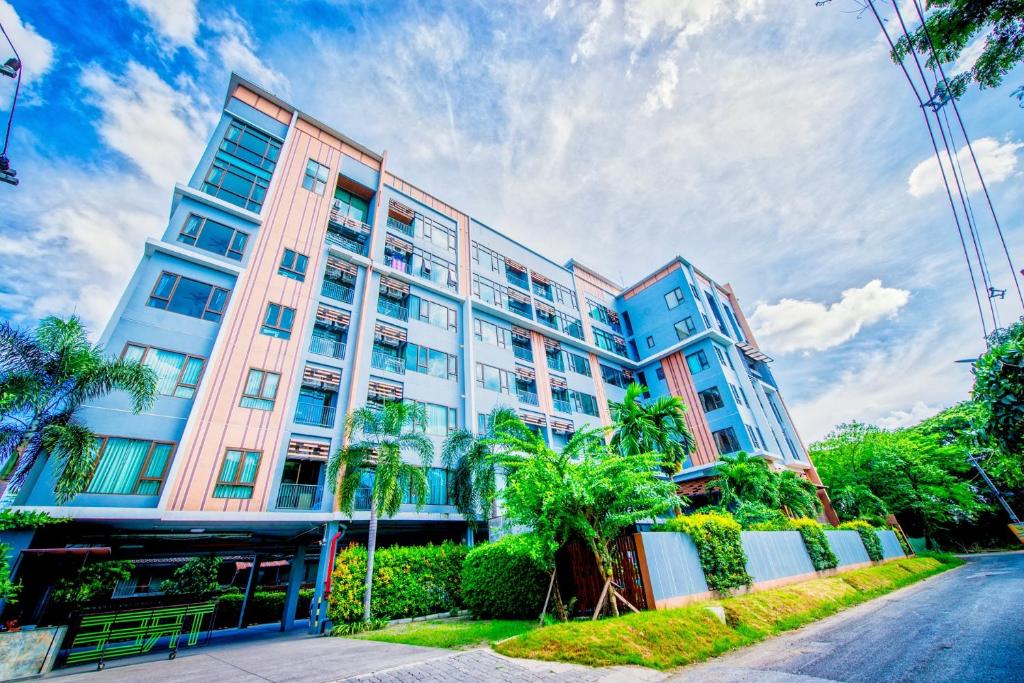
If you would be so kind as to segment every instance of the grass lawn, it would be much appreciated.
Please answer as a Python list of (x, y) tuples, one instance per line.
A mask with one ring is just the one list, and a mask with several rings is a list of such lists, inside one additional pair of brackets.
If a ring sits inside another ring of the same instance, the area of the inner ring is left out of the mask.
[(500, 640), (523, 634), (537, 627), (537, 621), (448, 619), (435, 621), (415, 622), (391, 626), (381, 630), (362, 633), (352, 637), (367, 639), (371, 640), (450, 649), (467, 649), (488, 645)]
[[(563, 623), (536, 629), (495, 645), (495, 650), (508, 656), (577, 663), (594, 666), (639, 665), (663, 670), (699, 661), (797, 627), (962, 564), (960, 559), (949, 557), (914, 557), (771, 590), (673, 609), (632, 614), (615, 619)], [(705, 607), (709, 603), (724, 607), (726, 624)]]

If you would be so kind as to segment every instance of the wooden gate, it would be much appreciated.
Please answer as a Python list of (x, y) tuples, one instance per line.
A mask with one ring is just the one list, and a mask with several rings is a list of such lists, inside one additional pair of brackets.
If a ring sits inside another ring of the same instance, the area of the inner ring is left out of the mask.
[[(563, 600), (567, 602), (575, 598), (574, 610), (581, 614), (592, 614), (604, 585), (604, 579), (597, 569), (593, 554), (586, 544), (574, 540), (562, 548), (556, 557), (559, 587)], [(649, 608), (643, 584), (635, 538), (632, 532), (619, 537), (613, 547), (613, 576), (619, 591), (628, 601), (641, 610)]]

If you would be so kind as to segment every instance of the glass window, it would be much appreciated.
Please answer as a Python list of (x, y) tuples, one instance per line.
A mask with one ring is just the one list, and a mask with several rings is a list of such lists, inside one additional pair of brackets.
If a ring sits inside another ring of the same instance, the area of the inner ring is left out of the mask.
[(679, 306), (682, 302), (684, 298), (682, 290), (678, 287), (663, 295), (668, 309), (673, 309)]
[(690, 370), (691, 374), (696, 374), (710, 367), (706, 354), (703, 350), (698, 350), (697, 352), (686, 355), (686, 361)]
[(195, 215), (190, 215), (178, 236), (178, 241), (221, 256), (236, 260), (242, 259), (248, 238), (248, 234), (209, 219)]
[(405, 364), (408, 371), (417, 372), (449, 380), (457, 380), (457, 359), (453, 355), (426, 347), (408, 343), (405, 349)]
[(657, 379), (664, 381), (666, 377), (665, 373), (662, 367), (656, 367), (655, 372)]
[(744, 406), (748, 406), (744, 393), (739, 389), (735, 386), (730, 383), (729, 385), (732, 393), (739, 404)]
[(329, 168), (312, 159), (308, 159), (305, 174), (302, 181), (302, 187), (313, 192), (318, 195), (323, 196), (327, 183), (329, 172)]
[(456, 310), (445, 305), (416, 296), (412, 296), (409, 303), (410, 317), (444, 330), (454, 331), (458, 330)]
[(721, 455), (735, 452), (740, 450), (740, 446), (735, 431), (731, 426), (726, 428), (712, 433), (719, 453)]
[(689, 316), (675, 323), (674, 326), (675, 331), (679, 340), (684, 340), (688, 337), (696, 332), (696, 327), (692, 318)]
[(250, 369), (247, 378), (240, 403), (241, 407), (251, 408), (263, 410), (272, 410), (280, 378), (279, 374), (256, 369)]
[(286, 248), (284, 251), (278, 273), (283, 276), (300, 281), (304, 281), (305, 276), (308, 264), (308, 257), (302, 254)]
[(474, 319), (474, 336), (476, 340), (494, 345), (500, 348), (507, 348), (511, 337), (511, 330), (478, 318)]
[(237, 449), (227, 449), (213, 494), (214, 498), (224, 498), (251, 499), (261, 454), (259, 451), (253, 451)]
[(718, 387), (712, 387), (698, 393), (699, 398), (703, 409), (705, 413), (711, 412), (724, 407), (724, 402)]
[(715, 344), (714, 349), (718, 358), (721, 363), (725, 364), (729, 364), (726, 358), (725, 352), (719, 347)]
[(201, 188), (204, 192), (251, 211), (259, 212), (264, 201), (271, 177), (277, 162), (282, 143), (245, 124), (232, 120)]
[(745, 425), (746, 429), (751, 440), (755, 448), (763, 448), (762, 444), (754, 430), (750, 425)]
[(143, 440), (114, 437), (101, 437), (97, 442), (97, 456), (95, 469), (85, 491), (92, 493), (135, 495), (158, 495), (172, 454), (173, 444)]
[(570, 395), (574, 406), (574, 411), (593, 416), (599, 416), (597, 398), (592, 395), (577, 391), (570, 391)]
[(228, 298), (228, 290), (168, 272), (162, 272), (147, 302), (148, 306), (162, 309), (196, 318), (217, 322), (221, 319)]
[(476, 382), (477, 386), (493, 391), (508, 394), (511, 392), (510, 374), (508, 371), (482, 364), (477, 364), (476, 369)]
[(127, 360), (138, 361), (153, 369), (157, 375), (157, 394), (189, 399), (193, 398), (204, 364), (204, 358), (135, 344), (127, 344), (123, 356)]
[(445, 406), (429, 403), (413, 402), (419, 404), (424, 408), (426, 419), (426, 432), (429, 435), (440, 436), (446, 436), (458, 428), (456, 416), (456, 409)]
[(586, 376), (592, 376), (592, 371), (589, 359), (581, 355), (566, 351), (565, 354), (568, 364), (570, 370), (578, 374)]
[(345, 217), (353, 219), (362, 223), (368, 223), (369, 211), (369, 206), (366, 200), (340, 188), (335, 189), (335, 201), (333, 205), (333, 209)]
[(289, 339), (294, 322), (295, 313), (295, 309), (274, 303), (268, 303), (263, 325), (261, 329), (261, 333), (283, 339)]
[(647, 336), (646, 339), (646, 344), (648, 348), (653, 348), (655, 344), (655, 342), (653, 336)]

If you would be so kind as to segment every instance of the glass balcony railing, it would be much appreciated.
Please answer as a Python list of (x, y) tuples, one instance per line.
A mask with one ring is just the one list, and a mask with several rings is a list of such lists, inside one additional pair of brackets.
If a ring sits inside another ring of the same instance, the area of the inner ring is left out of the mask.
[(537, 322), (557, 331), (559, 330), (558, 318), (543, 316), (538, 313), (537, 318)]
[(565, 372), (565, 365), (561, 354), (556, 356), (548, 355), (546, 359), (547, 368), (561, 372)]
[(520, 402), (535, 406), (539, 405), (538, 394), (521, 389), (517, 389), (517, 396)]
[(532, 349), (525, 347), (517, 346), (513, 345), (514, 356), (518, 359), (530, 362), (534, 361), (533, 360), (533, 356)]
[(329, 217), (329, 223), (337, 226), (346, 228), (352, 231), (368, 235), (371, 231), (371, 226), (348, 214), (350, 208), (346, 203), (335, 201), (331, 209)]
[(350, 286), (331, 280), (325, 279), (322, 286), (322, 295), (342, 302), (352, 304), (354, 296), (354, 288)]
[(580, 340), (584, 339), (582, 324), (579, 322), (574, 321), (566, 324), (565, 328), (565, 332), (570, 336)]
[(327, 243), (337, 246), (356, 254), (364, 256), (366, 255), (367, 248), (366, 244), (349, 238), (336, 231), (328, 230), (326, 236)]
[(295, 422), (299, 424), (331, 428), (334, 426), (336, 408), (320, 403), (307, 402), (299, 401), (296, 407)]
[(564, 413), (572, 413), (572, 407), (569, 401), (567, 400), (555, 398), (553, 396), (553, 406), (556, 411)]
[(321, 508), (322, 494), (322, 487), (318, 485), (288, 483), (282, 482), (279, 487), (276, 508), (280, 510), (312, 510)]
[(392, 217), (390, 215), (387, 219), (387, 227), (402, 233), (410, 237), (415, 237), (415, 231), (413, 225), (404, 223)]
[(384, 370), (399, 374), (405, 374), (405, 364), (403, 358), (390, 355), (381, 351), (373, 350), (371, 358), (371, 366), (376, 369)]
[(346, 351), (346, 343), (330, 336), (314, 334), (311, 338), (309, 352), (338, 359), (343, 359)]
[(508, 282), (529, 292), (530, 286), (529, 281), (525, 273), (521, 274), (517, 271), (510, 269), (506, 269), (506, 278)]
[(554, 300), (554, 296), (552, 290), (548, 287), (546, 287), (537, 283), (533, 283), (532, 290), (534, 294), (541, 297), (553, 302)]
[(377, 309), (378, 313), (403, 321), (408, 320), (408, 309), (395, 302), (385, 298), (378, 298)]

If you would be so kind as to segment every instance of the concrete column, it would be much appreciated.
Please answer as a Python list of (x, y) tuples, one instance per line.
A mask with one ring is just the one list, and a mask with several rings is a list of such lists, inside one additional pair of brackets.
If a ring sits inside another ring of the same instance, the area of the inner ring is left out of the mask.
[(467, 547), (473, 547), (475, 543), (475, 535), (474, 522), (468, 520), (465, 539)]
[[(335, 520), (324, 525), (324, 535), (322, 539), (314, 596), (311, 606), (311, 613), (309, 619), (309, 634), (320, 634), (327, 619), (327, 605), (325, 591), (332, 555), (332, 542), (339, 531), (339, 523)], [(333, 552), (337, 551), (336, 544), (333, 548)]]
[(255, 592), (258, 574), (258, 570), (261, 559), (258, 554), (254, 554), (248, 580), (245, 594), (241, 608), (237, 628), (241, 629), (246, 627), (246, 616), (247, 608), (252, 599)]
[(299, 593), (305, 573), (305, 561), (306, 549), (303, 544), (297, 548), (291, 563), (289, 581), (281, 621), (281, 630), (286, 631), (294, 627), (295, 616), (299, 598)]

